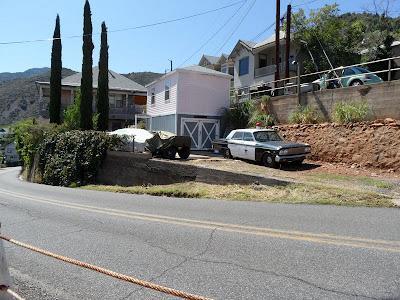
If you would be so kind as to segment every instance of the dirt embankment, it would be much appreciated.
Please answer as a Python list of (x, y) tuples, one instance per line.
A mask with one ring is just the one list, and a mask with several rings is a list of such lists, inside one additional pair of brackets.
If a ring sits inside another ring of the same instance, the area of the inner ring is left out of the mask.
[(312, 146), (312, 154), (310, 158), (314, 160), (330, 162), (346, 163), (358, 167), (368, 167), (392, 170), (398, 172), (400, 171), (400, 121), (396, 121), (391, 119), (373, 121), (353, 124), (343, 125), (332, 123), (327, 123), (315, 125), (286, 125), (278, 126), (278, 128), (285, 139), (302, 142), (306, 142)]

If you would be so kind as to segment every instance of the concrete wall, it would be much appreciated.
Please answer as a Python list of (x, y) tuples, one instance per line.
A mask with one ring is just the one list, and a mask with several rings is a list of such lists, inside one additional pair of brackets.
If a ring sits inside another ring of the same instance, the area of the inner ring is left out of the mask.
[(109, 151), (107, 156), (98, 173), (96, 179), (97, 184), (129, 186), (142, 185), (163, 185), (181, 182), (188, 182), (193, 181), (214, 184), (226, 185), (229, 184), (253, 184), (255, 181), (265, 185), (285, 185), (289, 182), (276, 179), (237, 173), (196, 166), (182, 163), (178, 160), (151, 159), (149, 155), (143, 154), (124, 152), (117, 152)]
[[(335, 104), (342, 101), (346, 102), (353, 101), (366, 101), (371, 109), (370, 119), (380, 119), (389, 118), (400, 119), (400, 80), (398, 81), (385, 82), (377, 84), (355, 87), (351, 87), (339, 89), (310, 92), (302, 95), (301, 100), (301, 105), (309, 105), (316, 108), (319, 113), (329, 122), (331, 119), (331, 115), (334, 109)], [(271, 99), (271, 108), (279, 123), (287, 123), (290, 115), (295, 110), (299, 103), (297, 95), (292, 95), (288, 96), (280, 96)]]

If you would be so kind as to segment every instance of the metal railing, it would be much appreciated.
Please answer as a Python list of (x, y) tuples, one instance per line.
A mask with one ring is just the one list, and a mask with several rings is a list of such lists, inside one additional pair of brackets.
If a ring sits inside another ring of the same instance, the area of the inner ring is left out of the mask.
[[(318, 84), (314, 84), (308, 79), (318, 77), (321, 79), (323, 74), (324, 75), (328, 73), (338, 74), (338, 71), (348, 68), (370, 66), (375, 64), (387, 62), (387, 69), (385, 68), (381, 70), (368, 72), (361, 75), (382, 74), (387, 74), (387, 81), (393, 81), (393, 72), (400, 70), (400, 56), (357, 64), (311, 73), (305, 74), (298, 76), (286, 78), (278, 80), (270, 81), (254, 85), (231, 89), (230, 94), (232, 103), (239, 102), (246, 100), (250, 100), (254, 97), (258, 98), (260, 95), (267, 94), (271, 96), (300, 93), (312, 91), (316, 89)], [(361, 74), (351, 74), (353, 75), (339, 76), (332, 78), (325, 79), (325, 82), (339, 81)]]

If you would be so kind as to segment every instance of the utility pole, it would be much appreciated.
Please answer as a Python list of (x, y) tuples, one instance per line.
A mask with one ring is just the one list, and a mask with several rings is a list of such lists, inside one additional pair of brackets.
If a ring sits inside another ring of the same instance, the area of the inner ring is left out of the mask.
[(286, 32), (286, 48), (285, 67), (285, 78), (289, 78), (290, 77), (289, 72), (289, 65), (290, 53), (291, 43), (290, 45), (291, 37), (291, 7), (290, 3), (287, 7), (287, 13)]
[[(280, 67), (279, 63), (280, 57), (280, 0), (276, 0), (276, 25), (275, 34), (275, 58), (276, 68), (275, 77), (275, 81), (279, 80), (280, 78)], [(275, 87), (278, 87), (278, 83), (276, 82), (275, 83)]]
[(173, 61), (171, 59), (167, 59), (170, 61), (170, 70), (172, 73), (173, 67)]

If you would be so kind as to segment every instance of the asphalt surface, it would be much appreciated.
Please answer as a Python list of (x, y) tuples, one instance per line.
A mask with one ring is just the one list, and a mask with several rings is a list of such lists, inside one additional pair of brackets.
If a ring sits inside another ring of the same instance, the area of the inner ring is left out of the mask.
[[(325, 206), (291, 205), (197, 199), (184, 199), (118, 194), (46, 186), (24, 182), (18, 179), (18, 168), (0, 170), (0, 212), (1, 232), (13, 238), (51, 251), (170, 287), (216, 299), (400, 299), (400, 209), (356, 208)], [(11, 274), (15, 284), (14, 289), (27, 299), (171, 299), (171, 297), (43, 256), (4, 242)]]

